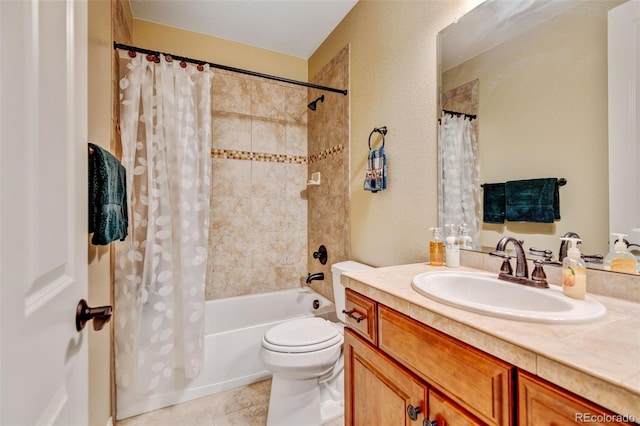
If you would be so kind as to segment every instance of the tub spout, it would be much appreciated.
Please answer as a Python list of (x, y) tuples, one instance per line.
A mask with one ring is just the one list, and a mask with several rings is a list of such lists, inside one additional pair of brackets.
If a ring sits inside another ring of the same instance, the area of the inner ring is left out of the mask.
[(319, 272), (319, 273), (310, 274), (309, 273), (305, 283), (309, 284), (314, 280), (324, 280), (324, 274), (323, 272)]

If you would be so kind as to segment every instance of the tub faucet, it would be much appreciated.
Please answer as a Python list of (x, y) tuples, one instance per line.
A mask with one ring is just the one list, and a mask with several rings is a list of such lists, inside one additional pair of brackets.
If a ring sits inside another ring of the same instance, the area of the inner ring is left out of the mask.
[[(503, 237), (498, 243), (495, 250), (489, 254), (504, 258), (504, 260), (498, 278), (507, 281), (534, 287), (541, 288), (548, 288), (546, 277), (540, 260), (536, 260), (535, 264), (535, 268), (530, 278), (529, 278), (527, 261), (524, 249), (521, 242), (512, 237)], [(509, 242), (513, 243), (516, 254), (516, 272), (514, 277), (513, 271), (509, 262), (510, 258), (505, 251), (506, 247)]]
[(311, 274), (309, 273), (307, 278), (306, 279), (306, 283), (309, 284), (314, 280), (324, 280), (324, 275), (325, 274), (322, 272)]

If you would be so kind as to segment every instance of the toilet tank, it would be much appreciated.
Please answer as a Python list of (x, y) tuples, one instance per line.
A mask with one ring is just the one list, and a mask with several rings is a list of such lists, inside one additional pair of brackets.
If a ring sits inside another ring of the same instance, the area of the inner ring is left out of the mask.
[(344, 323), (345, 321), (345, 316), (342, 312), (345, 308), (345, 288), (341, 283), (341, 274), (344, 272), (350, 272), (371, 269), (373, 269), (373, 267), (354, 261), (344, 261), (332, 265), (331, 269), (333, 282), (333, 290), (335, 302), (336, 314), (339, 320)]

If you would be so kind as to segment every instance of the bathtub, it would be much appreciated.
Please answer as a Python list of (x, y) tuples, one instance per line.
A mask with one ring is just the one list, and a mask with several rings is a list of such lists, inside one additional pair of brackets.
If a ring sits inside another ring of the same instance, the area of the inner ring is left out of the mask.
[[(262, 337), (268, 329), (279, 323), (289, 319), (313, 316), (320, 316), (335, 321), (335, 308), (331, 301), (307, 288), (285, 290), (207, 301), (205, 319), (205, 367), (198, 377), (191, 379), (181, 379), (184, 385), (179, 385), (175, 391), (149, 395), (145, 399), (132, 402), (130, 396), (118, 395), (128, 399), (118, 403), (117, 419), (122, 419), (164, 407), (206, 396), (269, 378), (272, 374), (263, 367), (259, 358)], [(314, 301), (318, 302), (318, 308), (314, 308)]]

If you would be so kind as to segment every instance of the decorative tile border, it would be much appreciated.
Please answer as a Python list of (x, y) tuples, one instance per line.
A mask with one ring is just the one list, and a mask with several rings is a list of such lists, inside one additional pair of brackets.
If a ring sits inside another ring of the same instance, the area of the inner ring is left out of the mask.
[(336, 155), (344, 151), (344, 144), (340, 144), (324, 150), (317, 154), (313, 154), (309, 156), (308, 162), (311, 164), (319, 161)]
[(266, 153), (246, 151), (219, 149), (211, 149), (211, 157), (215, 158), (241, 160), (256, 161), (271, 162), (293, 164), (307, 164), (314, 163), (319, 161), (336, 155), (344, 151), (344, 145), (340, 144), (323, 151), (317, 154), (313, 154), (308, 157), (296, 155), (290, 155)]
[(283, 163), (292, 164), (307, 164), (308, 160), (306, 156), (302, 156), (278, 154), (244, 151), (220, 149), (211, 149), (211, 157), (216, 158), (242, 160)]

